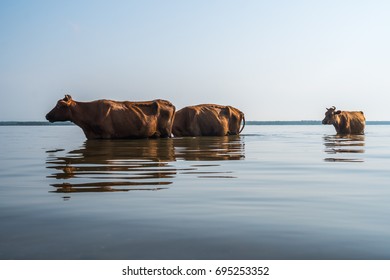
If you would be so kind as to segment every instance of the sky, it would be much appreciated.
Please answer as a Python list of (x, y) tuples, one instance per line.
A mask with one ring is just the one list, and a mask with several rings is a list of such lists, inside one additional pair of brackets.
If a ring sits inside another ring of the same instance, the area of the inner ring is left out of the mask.
[(104, 99), (137, 101), (159, 99), (168, 99), (178, 108), (204, 103), (214, 103), (234, 106), (244, 112), (247, 120), (321, 120), (327, 107), (336, 106), (339, 110), (363, 110), (367, 120), (390, 120), (390, 1), (345, 1), (341, 0), (315, 1), (210, 0), (162, 1), (145, 0), (109, 1), (41, 1), (1, 0), (0, 8), (0, 121), (44, 121), (45, 114), (52, 109), (58, 100), (69, 94), (77, 101)]

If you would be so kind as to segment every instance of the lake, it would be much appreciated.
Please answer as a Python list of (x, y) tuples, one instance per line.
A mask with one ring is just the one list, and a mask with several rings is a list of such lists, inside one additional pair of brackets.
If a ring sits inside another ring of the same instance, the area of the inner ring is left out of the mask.
[(390, 259), (390, 125), (367, 125), (365, 136), (336, 137), (334, 127), (318, 125), (247, 125), (241, 136), (184, 138), (143, 140), (86, 140), (81, 129), (75, 126), (0, 126), (0, 259), (245, 259), (302, 259), (306, 260), (347, 259)]

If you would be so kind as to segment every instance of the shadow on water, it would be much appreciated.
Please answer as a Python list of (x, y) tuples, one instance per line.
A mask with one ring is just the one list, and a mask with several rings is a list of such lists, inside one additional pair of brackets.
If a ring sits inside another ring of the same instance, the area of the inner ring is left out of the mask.
[(331, 162), (364, 162), (363, 158), (358, 157), (356, 155), (366, 153), (364, 148), (365, 144), (365, 135), (347, 135), (343, 136), (337, 135), (327, 135), (323, 137), (325, 149), (325, 153), (335, 155), (332, 157), (328, 157), (324, 159), (324, 161)]
[(196, 171), (200, 168), (206, 168), (212, 166), (217, 166), (221, 164), (195, 164), (182, 168), (177, 168), (174, 162), (179, 161), (210, 161), (239, 160), (244, 158), (244, 145), (242, 139), (238, 136), (231, 136), (227, 137), (207, 137), (163, 139), (117, 140), (88, 140), (78, 149), (67, 152), (60, 148), (47, 151), (46, 167), (54, 171), (47, 177), (61, 182), (50, 184), (55, 188), (55, 192), (65, 193), (80, 192), (109, 192), (143, 190), (161, 190), (167, 188), (179, 174), (206, 174), (217, 177), (226, 178), (231, 177), (214, 171), (204, 172)]

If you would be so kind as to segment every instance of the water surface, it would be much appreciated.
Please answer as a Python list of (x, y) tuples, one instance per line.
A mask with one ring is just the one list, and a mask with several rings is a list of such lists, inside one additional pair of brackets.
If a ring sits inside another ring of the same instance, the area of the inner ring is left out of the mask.
[(105, 140), (87, 141), (77, 126), (0, 126), (0, 259), (390, 259), (390, 224), (388, 220), (390, 212), (390, 151), (389, 147), (390, 125), (368, 125), (366, 135), (354, 137), (338, 137), (331, 126), (311, 125), (254, 125), (246, 127), (242, 136), (109, 141)]

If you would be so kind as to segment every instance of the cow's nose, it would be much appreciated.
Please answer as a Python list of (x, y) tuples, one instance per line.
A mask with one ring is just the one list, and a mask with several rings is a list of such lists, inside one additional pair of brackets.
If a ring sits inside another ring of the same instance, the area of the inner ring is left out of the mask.
[(52, 119), (49, 113), (47, 114), (46, 114), (45, 118), (47, 119), (45, 120), (49, 120), (47, 121), (52, 122)]

